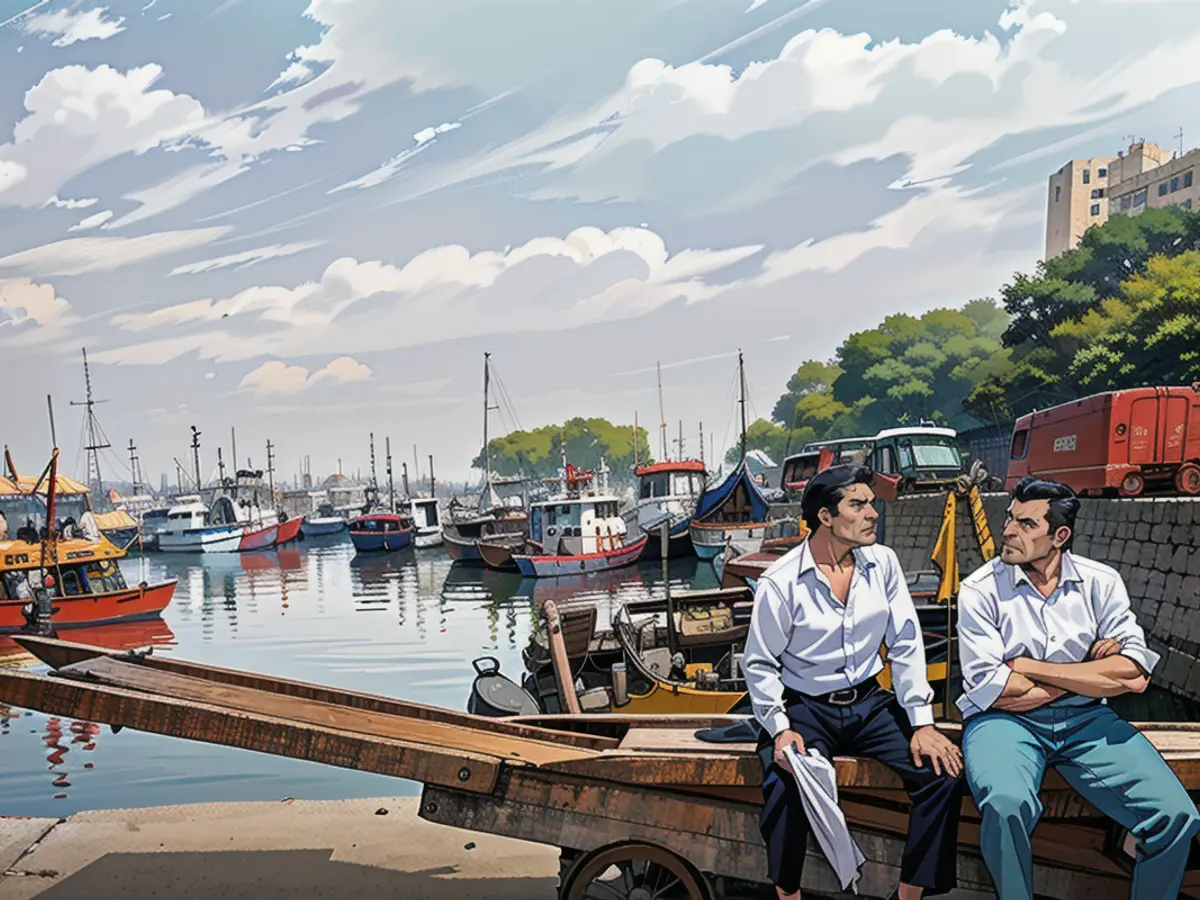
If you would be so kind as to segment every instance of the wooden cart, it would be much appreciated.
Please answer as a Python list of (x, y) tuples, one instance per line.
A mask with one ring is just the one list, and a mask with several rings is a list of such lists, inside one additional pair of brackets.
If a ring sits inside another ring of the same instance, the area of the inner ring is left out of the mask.
[[(765, 879), (766, 861), (758, 823), (762, 767), (752, 744), (708, 744), (695, 739), (695, 729), (737, 721), (728, 717), (635, 717), (612, 714), (493, 719), (392, 699), (148, 655), (124, 653), (47, 639), (22, 637), (17, 640), (54, 670), (50, 675), (0, 671), (0, 701), (18, 707), (144, 731), (248, 749), (415, 780), (425, 784), (419, 815), (433, 822), (555, 846), (562, 852), (562, 900), (586, 900), (603, 884), (605, 897), (713, 900), (774, 896)], [(1127, 897), (1132, 842), (1050, 773), (1042, 797), (1045, 811), (1034, 837), (1036, 891), (1052, 899)], [(896, 777), (882, 766), (865, 760), (837, 759), (841, 805), (867, 858), (859, 896), (886, 897), (896, 884), (908, 803)], [(1191, 789), (1200, 784), (1200, 725), (1145, 726), (1148, 734)], [(964, 804), (959, 863), (960, 886), (987, 891), (991, 885), (977, 853), (978, 816), (969, 800)], [(837, 893), (833, 873), (811, 846), (803, 887), (812, 892)], [(1183, 895), (1200, 898), (1200, 866), (1191, 867)]]

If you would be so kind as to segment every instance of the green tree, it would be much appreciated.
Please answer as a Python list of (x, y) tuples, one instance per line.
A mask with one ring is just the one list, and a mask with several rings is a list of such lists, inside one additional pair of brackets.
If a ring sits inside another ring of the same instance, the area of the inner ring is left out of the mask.
[[(550, 425), (523, 431), (515, 431), (489, 442), (490, 459), (492, 471), (505, 475), (523, 474), (529, 477), (553, 477), (560, 472), (565, 445), (567, 461), (578, 468), (595, 469), (603, 457), (616, 481), (627, 481), (633, 478), (634, 450), (634, 430), (632, 426), (615, 425), (604, 418), (580, 418), (571, 419), (561, 425)], [(652, 460), (646, 429), (637, 428), (637, 462), (642, 465)], [(471, 463), (474, 468), (484, 469), (484, 456), (482, 452)]]

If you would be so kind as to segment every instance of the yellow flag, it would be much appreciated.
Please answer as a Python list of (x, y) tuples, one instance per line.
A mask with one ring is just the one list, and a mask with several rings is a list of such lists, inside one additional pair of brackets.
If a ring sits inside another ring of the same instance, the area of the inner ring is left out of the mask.
[(957, 594), (959, 583), (959, 574), (955, 543), (955, 530), (957, 502), (955, 492), (948, 491), (942, 523), (934, 549), (931, 555), (931, 560), (941, 573), (935, 603), (944, 603)]

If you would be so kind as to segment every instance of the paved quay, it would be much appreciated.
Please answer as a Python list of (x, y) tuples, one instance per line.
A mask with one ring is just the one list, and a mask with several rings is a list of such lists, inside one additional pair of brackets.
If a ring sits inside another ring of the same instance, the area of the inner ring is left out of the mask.
[(354, 897), (358, 900), (413, 898), (469, 900), (555, 900), (559, 865), (556, 849), (429, 823), (417, 817), (418, 797), (336, 801), (287, 800), (273, 803), (227, 803), (80, 812), (65, 819), (0, 818), (0, 900), (143, 898), (257, 900)]

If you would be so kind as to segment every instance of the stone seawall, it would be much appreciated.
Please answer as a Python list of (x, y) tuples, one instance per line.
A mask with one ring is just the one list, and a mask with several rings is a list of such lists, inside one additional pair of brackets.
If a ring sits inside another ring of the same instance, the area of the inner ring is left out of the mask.
[[(1123, 576), (1136, 614), (1152, 648), (1163, 656), (1153, 680), (1160, 686), (1190, 699), (1200, 699), (1200, 499), (1167, 498), (1163, 499), (1082, 499), (1074, 552), (1115, 567)], [(907, 571), (935, 568), (929, 559), (940, 527), (945, 503), (944, 496), (907, 498), (882, 505), (885, 543), (894, 548)], [(966, 577), (982, 564), (966, 503), (959, 501), (956, 535), (961, 577)], [(1009, 499), (1005, 494), (986, 494), (982, 499), (997, 547)]]

